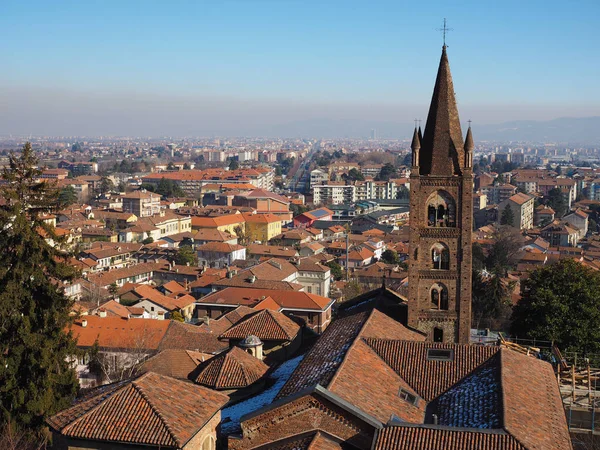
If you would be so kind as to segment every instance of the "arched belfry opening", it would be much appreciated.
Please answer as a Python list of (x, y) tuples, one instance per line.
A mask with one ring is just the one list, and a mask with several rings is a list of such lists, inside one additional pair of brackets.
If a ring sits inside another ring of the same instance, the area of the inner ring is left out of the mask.
[(444, 311), (449, 309), (449, 299), (448, 288), (444, 284), (440, 283), (434, 283), (430, 289), (430, 306), (432, 310), (440, 310)]
[(431, 268), (435, 270), (450, 270), (450, 253), (447, 245), (443, 243), (437, 243), (432, 246), (431, 251)]
[(456, 203), (452, 196), (447, 192), (442, 189), (431, 194), (427, 201), (427, 226), (432, 227), (457, 227), (456, 216)]

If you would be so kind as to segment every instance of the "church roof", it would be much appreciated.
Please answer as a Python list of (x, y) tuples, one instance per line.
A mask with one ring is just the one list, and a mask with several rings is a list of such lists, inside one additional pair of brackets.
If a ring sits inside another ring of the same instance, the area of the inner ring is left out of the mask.
[(461, 169), (464, 165), (464, 146), (450, 68), (445, 45), (442, 53), (430, 107), (421, 146), (419, 166), (421, 175), (444, 175), (449, 176), (461, 173)]

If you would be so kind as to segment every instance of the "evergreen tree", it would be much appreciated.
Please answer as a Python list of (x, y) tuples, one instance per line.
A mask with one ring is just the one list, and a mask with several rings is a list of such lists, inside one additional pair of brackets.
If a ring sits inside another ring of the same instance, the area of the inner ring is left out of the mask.
[(198, 260), (196, 252), (192, 248), (191, 246), (180, 246), (177, 253), (175, 257), (175, 263), (179, 265), (183, 265), (198, 266)]
[(547, 205), (553, 209), (556, 213), (556, 218), (562, 218), (568, 210), (568, 205), (564, 195), (559, 188), (553, 188), (548, 192), (547, 201)]
[(510, 205), (511, 204), (507, 204), (504, 209), (501, 216), (500, 223), (502, 225), (508, 225), (512, 227), (515, 226), (514, 223), (515, 221), (514, 214)]
[(58, 199), (59, 207), (63, 208), (71, 205), (77, 203), (78, 199), (77, 194), (74, 188), (69, 185), (60, 190)]
[(235, 158), (230, 158), (229, 169), (231, 170), (235, 170), (239, 169), (239, 164), (238, 160), (234, 159)]
[(0, 247), (2, 251), (0, 258), (0, 414), (17, 425), (38, 432), (44, 425), (45, 418), (70, 404), (76, 392), (78, 384), (74, 370), (68, 360), (78, 353), (73, 339), (65, 330), (69, 327), (72, 302), (65, 296), (57, 282), (73, 279), (76, 275), (74, 269), (67, 264), (66, 256), (45, 241), (43, 234), (60, 244), (61, 239), (57, 237), (52, 227), (44, 223), (41, 215), (55, 210), (58, 203), (58, 190), (48, 183), (38, 181), (41, 171), (36, 169), (37, 161), (28, 142), (19, 157), (11, 154), (8, 167), (2, 173), (4, 184), (0, 189), (0, 195), (5, 201), (0, 210)]

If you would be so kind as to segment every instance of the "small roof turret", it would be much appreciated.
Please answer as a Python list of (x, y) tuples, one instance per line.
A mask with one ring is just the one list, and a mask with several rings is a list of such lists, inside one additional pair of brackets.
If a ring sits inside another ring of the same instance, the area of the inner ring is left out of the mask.
[(465, 151), (473, 152), (474, 148), (474, 143), (472, 135), (471, 126), (469, 126), (465, 140), (465, 146), (464, 144)]
[(414, 129), (413, 137), (411, 145), (411, 149), (414, 150), (420, 149), (421, 145), (419, 134), (417, 130), (417, 128)]

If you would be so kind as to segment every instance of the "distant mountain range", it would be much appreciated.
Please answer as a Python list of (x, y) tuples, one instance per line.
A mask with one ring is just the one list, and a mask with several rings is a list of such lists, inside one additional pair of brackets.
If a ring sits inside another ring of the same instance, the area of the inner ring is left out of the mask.
[[(535, 143), (563, 143), (589, 145), (600, 145), (600, 117), (574, 118), (565, 117), (546, 121), (515, 121), (498, 124), (480, 125), (474, 126), (473, 130), (476, 141), (492, 141), (505, 143), (521, 141)], [(382, 138), (407, 139), (411, 138), (414, 125), (405, 123), (383, 122), (360, 120), (311, 119), (267, 127), (263, 130), (248, 130), (252, 134), (283, 137), (320, 138), (369, 138), (372, 129), (376, 129), (377, 137)]]

